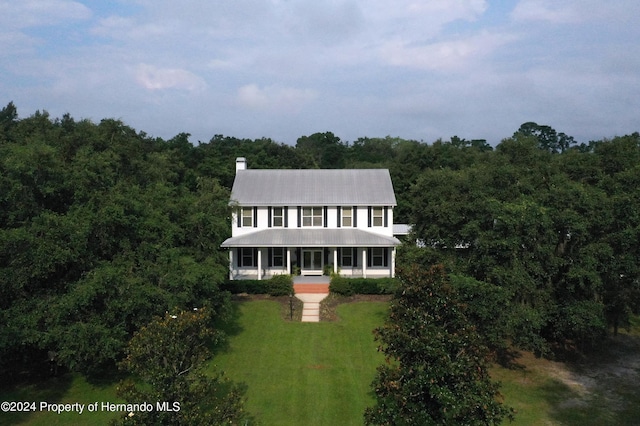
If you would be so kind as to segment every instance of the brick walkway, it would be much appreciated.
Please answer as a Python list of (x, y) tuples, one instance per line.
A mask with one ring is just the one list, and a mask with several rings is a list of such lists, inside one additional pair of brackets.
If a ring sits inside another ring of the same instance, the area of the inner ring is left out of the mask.
[(318, 284), (306, 283), (304, 284), (294, 284), (294, 290), (295, 294), (329, 294), (329, 284)]

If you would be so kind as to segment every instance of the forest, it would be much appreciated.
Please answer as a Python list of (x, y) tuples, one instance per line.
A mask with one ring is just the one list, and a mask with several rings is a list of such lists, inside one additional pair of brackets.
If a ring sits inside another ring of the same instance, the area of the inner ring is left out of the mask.
[(429, 143), (392, 137), (364, 137), (346, 143), (329, 131), (300, 137), (294, 147), (265, 138), (250, 140), (215, 134), (207, 143), (193, 144), (187, 132), (166, 140), (135, 130), (118, 119), (76, 120), (68, 114), (56, 119), (43, 110), (21, 119), (13, 102), (0, 110), (0, 376), (49, 374), (52, 367), (94, 376), (110, 370), (123, 359), (125, 348), (136, 331), (167, 312), (205, 308), (215, 317), (223, 317), (229, 308), (229, 295), (219, 289), (227, 278), (228, 256), (219, 246), (230, 234), (230, 191), (235, 172), (235, 157), (246, 157), (250, 168), (389, 168), (398, 201), (394, 222), (413, 224), (412, 233), (398, 254), (398, 264), (442, 265), (458, 287), (473, 319), (490, 347), (500, 351), (507, 344), (551, 357), (577, 351), (586, 352), (607, 333), (617, 333), (640, 308), (640, 133), (581, 143), (549, 126), (526, 122), (494, 147), (483, 140), (467, 140), (456, 137)]

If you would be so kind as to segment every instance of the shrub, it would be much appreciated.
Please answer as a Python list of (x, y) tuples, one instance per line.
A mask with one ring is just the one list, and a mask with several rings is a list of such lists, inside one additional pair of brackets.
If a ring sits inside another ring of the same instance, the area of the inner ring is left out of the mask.
[(329, 288), (330, 292), (346, 296), (350, 296), (354, 294), (354, 289), (350, 284), (348, 279), (343, 277), (337, 276), (333, 276), (331, 279)]
[(399, 286), (399, 281), (395, 278), (347, 278), (340, 276), (332, 276), (330, 284), (330, 291), (341, 295), (350, 296), (356, 294), (393, 294)]
[(248, 294), (268, 294), (268, 280), (228, 280), (220, 287), (224, 290), (228, 291), (233, 294), (247, 293)]
[(268, 290), (268, 294), (275, 296), (280, 296), (289, 295), (293, 293), (293, 280), (291, 275), (282, 274), (280, 275), (274, 275), (269, 281)]
[(293, 281), (291, 275), (274, 275), (271, 279), (265, 280), (226, 280), (220, 288), (233, 294), (247, 293), (248, 294), (268, 294), (272, 296), (277, 296), (288, 295), (293, 292)]

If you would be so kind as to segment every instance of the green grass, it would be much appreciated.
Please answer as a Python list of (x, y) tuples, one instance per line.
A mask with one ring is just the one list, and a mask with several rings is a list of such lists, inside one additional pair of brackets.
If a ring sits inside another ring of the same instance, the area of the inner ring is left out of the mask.
[(71, 412), (62, 413), (58, 414), (54, 412), (39, 411), (41, 402), (64, 404), (82, 403), (87, 405), (91, 403), (102, 402), (119, 403), (123, 401), (115, 396), (116, 383), (100, 384), (93, 384), (86, 381), (82, 376), (69, 374), (64, 376), (30, 384), (22, 384), (18, 387), (0, 392), (0, 401), (18, 401), (35, 402), (38, 410), (34, 412), (18, 412), (0, 413), (0, 424), (4, 425), (25, 424), (37, 426), (50, 426), (75, 424), (90, 425), (101, 425), (108, 424), (110, 420), (118, 416), (118, 413), (114, 413), (102, 411), (98, 408), (97, 412), (89, 412), (86, 408), (82, 414)]
[(228, 348), (213, 359), (212, 365), (225, 372), (230, 379), (247, 384), (248, 410), (262, 425), (362, 425), (364, 408), (374, 403), (370, 387), (377, 366), (383, 362), (383, 356), (376, 351), (372, 330), (383, 323), (386, 313), (387, 303), (353, 303), (341, 305), (336, 309), (340, 320), (335, 322), (313, 323), (288, 322), (281, 319), (279, 304), (269, 301), (256, 301), (238, 304), (238, 333), (230, 338)]
[[(334, 322), (308, 323), (285, 321), (281, 303), (267, 300), (234, 303), (236, 319), (226, 327), (230, 337), (224, 349), (215, 356), (209, 365), (210, 370), (223, 370), (230, 379), (247, 384), (248, 410), (261, 425), (361, 425), (363, 410), (374, 402), (370, 387), (377, 366), (383, 363), (383, 355), (377, 352), (371, 331), (384, 322), (387, 304), (380, 302), (345, 303), (336, 307), (339, 320)], [(617, 344), (603, 345), (602, 354), (594, 354), (585, 365), (555, 363), (524, 353), (515, 361), (524, 368), (518, 369), (491, 368), (492, 377), (502, 383), (501, 391), (506, 404), (517, 410), (513, 426), (547, 424), (552, 425), (637, 424), (640, 417), (640, 385), (638, 364), (628, 360), (640, 352), (640, 323), (635, 322), (630, 333), (613, 340)], [(77, 375), (70, 375), (14, 386), (3, 385), (0, 391), (0, 401), (22, 401), (66, 403), (121, 402), (115, 395), (115, 383), (92, 383)], [(0, 413), (0, 425), (104, 425), (119, 414), (106, 412), (86, 413)], [(592, 386), (587, 393), (563, 379), (558, 372), (599, 378), (597, 386)], [(628, 378), (613, 376), (607, 366), (627, 365), (636, 369)]]

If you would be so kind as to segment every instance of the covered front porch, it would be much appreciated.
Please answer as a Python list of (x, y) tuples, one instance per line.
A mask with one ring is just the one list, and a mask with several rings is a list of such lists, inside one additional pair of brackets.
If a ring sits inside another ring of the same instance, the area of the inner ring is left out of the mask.
[(248, 248), (232, 248), (229, 252), (230, 280), (252, 279), (257, 280), (268, 279), (276, 275), (287, 274), (302, 282), (306, 280), (317, 282), (324, 280), (328, 281), (331, 274), (339, 274), (343, 276), (368, 278), (383, 277), (393, 277), (395, 273), (395, 247), (285, 247), (252, 247)]
[(331, 273), (354, 277), (394, 277), (396, 247), (401, 242), (396, 238), (355, 229), (270, 229), (228, 239), (221, 246), (229, 249), (230, 280), (245, 279), (267, 279), (278, 274), (287, 274), (297, 276), (327, 276)]

